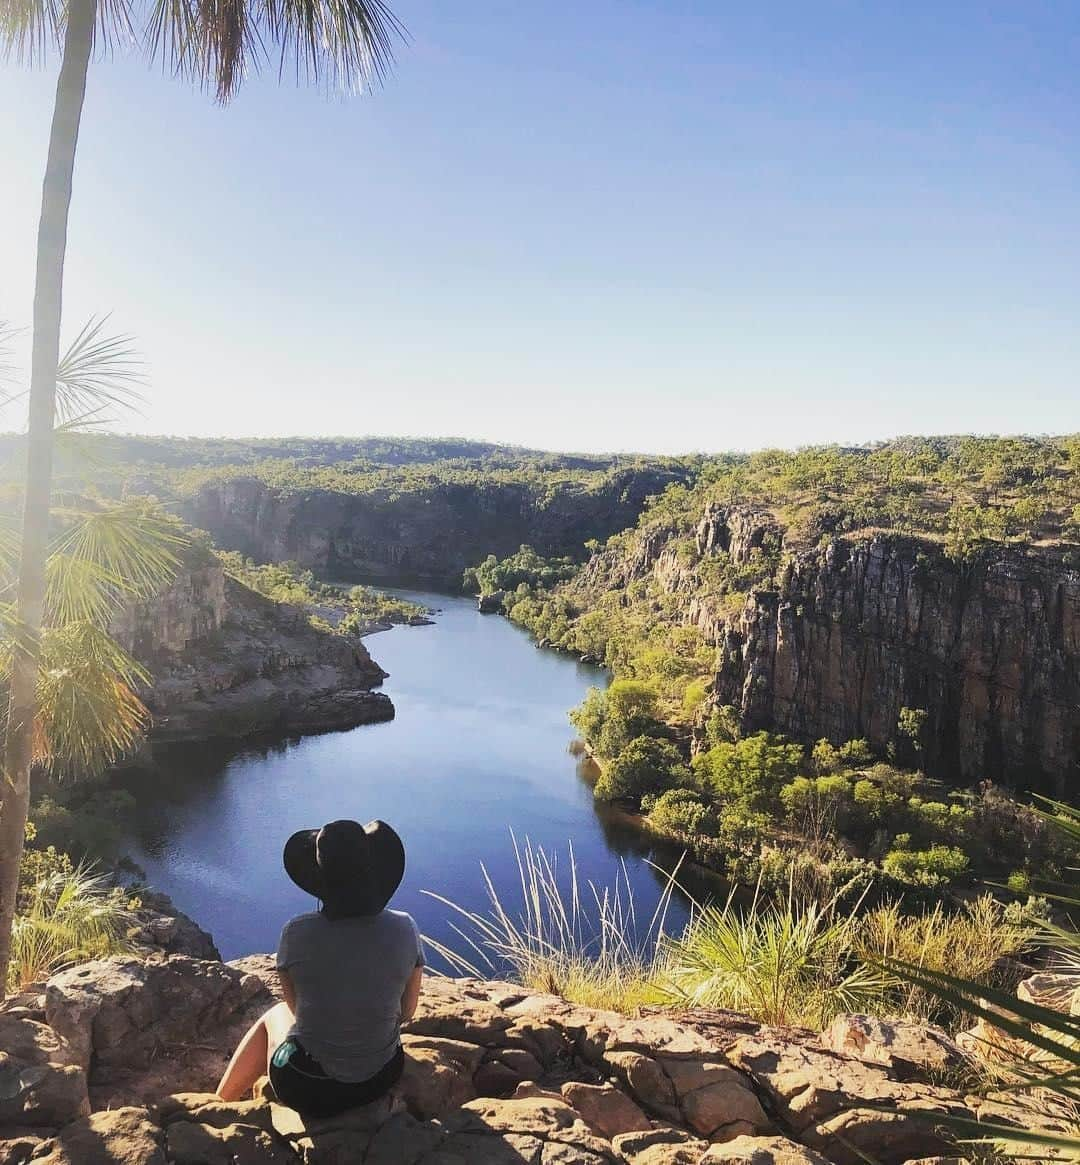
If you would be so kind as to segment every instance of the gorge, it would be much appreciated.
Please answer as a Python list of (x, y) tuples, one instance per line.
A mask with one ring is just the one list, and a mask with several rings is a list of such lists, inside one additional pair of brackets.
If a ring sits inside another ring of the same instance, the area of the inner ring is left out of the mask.
[[(597, 806), (568, 749), (574, 734), (565, 712), (605, 679), (602, 671), (557, 653), (535, 650), (525, 633), (501, 619), (483, 616), (467, 598), (410, 592), (406, 596), (437, 609), (433, 626), (395, 628), (368, 639), (389, 675), (383, 686), (396, 711), (394, 720), (346, 731), (239, 749), (195, 743), (170, 748), (155, 744), (153, 767), (124, 775), (122, 786), (136, 796), (134, 828), (119, 846), (142, 867), (149, 882), (211, 931), (226, 958), (274, 947), (282, 921), (309, 902), (282, 874), (280, 840), (291, 831), (343, 816), (387, 819), (407, 838), (409, 867), (399, 904), (414, 914), (425, 934), (475, 957), (453, 931), (453, 912), (423, 892), (434, 891), (470, 910), (487, 910), (481, 862), (512, 903), (519, 878), (513, 844), (541, 846), (557, 861), (565, 883), (572, 854), (581, 882), (613, 887), (623, 880), (622, 861), (645, 921), (660, 897), (662, 876), (645, 863), (650, 857), (669, 863), (677, 859), (643, 839), (613, 811)], [(670, 925), (679, 927), (686, 914), (679, 902), (670, 911)]]

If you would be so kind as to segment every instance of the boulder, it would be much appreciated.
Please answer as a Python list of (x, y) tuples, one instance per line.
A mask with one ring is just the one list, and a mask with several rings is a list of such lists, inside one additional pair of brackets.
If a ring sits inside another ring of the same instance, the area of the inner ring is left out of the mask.
[(684, 1130), (669, 1126), (657, 1125), (650, 1129), (617, 1135), (612, 1140), (613, 1147), (621, 1158), (633, 1165), (680, 1165), (684, 1162), (696, 1165), (708, 1148), (707, 1143), (693, 1137)]
[(76, 1057), (68, 1043), (48, 1025), (9, 1012), (0, 1014), (0, 1129), (7, 1124), (29, 1126), (60, 1126), (89, 1113), (90, 1109), (85, 1070), (71, 1061)]
[(46, 1014), (49, 1025), (69, 1043), (80, 1065), (87, 1067), (93, 1054), (95, 1065), (128, 1068), (144, 1067), (175, 1045), (181, 1046), (207, 1039), (224, 1041), (232, 1037), (232, 1024), (253, 1000), (252, 986), (241, 972), (221, 963), (173, 955), (142, 960), (124, 955), (93, 961), (52, 976), (46, 987)]
[(264, 1130), (249, 1124), (231, 1124), (220, 1128), (187, 1121), (177, 1121), (168, 1127), (165, 1136), (166, 1155), (170, 1165), (296, 1165), (296, 1158), (291, 1149), (278, 1143)]
[(667, 1120), (679, 1121), (681, 1115), (677, 1106), (674, 1085), (657, 1060), (636, 1051), (613, 1050), (605, 1055), (605, 1061), (646, 1110)]
[(1015, 991), (1019, 1000), (1072, 1015), (1080, 1014), (1080, 974), (1064, 972), (1040, 972), (1030, 976), (1019, 983)]
[[(782, 1032), (765, 1032), (740, 1040), (728, 1051), (731, 1063), (748, 1074), (768, 1098), (783, 1123), (800, 1141), (825, 1154), (836, 1165), (859, 1165), (870, 1153), (882, 1165), (903, 1165), (912, 1158), (947, 1153), (952, 1149), (952, 1137), (931, 1118), (936, 1114), (976, 1119), (978, 1113), (955, 1092), (925, 1084), (893, 1080), (886, 1069), (827, 1050), (785, 1039)], [(889, 1111), (874, 1111), (879, 1106)]]
[(620, 1134), (651, 1129), (651, 1123), (636, 1103), (621, 1090), (608, 1084), (597, 1085), (571, 1081), (563, 1084), (561, 1094), (566, 1101), (582, 1118), (589, 1127), (600, 1136), (610, 1140)]
[(767, 1137), (741, 1136), (724, 1144), (711, 1146), (701, 1159), (701, 1165), (775, 1165), (830, 1165), (829, 1161), (818, 1153), (783, 1137)]
[(139, 924), (139, 931), (135, 937), (138, 942), (171, 954), (181, 954), (200, 959), (211, 960), (220, 960), (221, 956), (210, 934), (197, 925), (190, 917), (176, 909), (169, 897), (165, 894), (143, 890), (138, 893), (141, 905), (136, 914)]
[(405, 1067), (398, 1089), (411, 1113), (421, 1119), (439, 1117), (477, 1096), (473, 1076), (484, 1056), (484, 1049), (466, 1041), (411, 1035), (404, 1035), (402, 1041), (406, 1054)]
[(50, 1138), (52, 1131), (36, 1128), (5, 1127), (0, 1130), (0, 1165), (25, 1165), (44, 1142)]
[(727, 1064), (714, 1059), (661, 1056), (658, 1061), (674, 1086), (677, 1105), (687, 1125), (703, 1137), (725, 1139), (728, 1129), (733, 1136), (745, 1132), (763, 1131), (770, 1127), (770, 1122), (746, 1077)]
[(915, 1079), (933, 1076), (938, 1078), (946, 1071), (963, 1065), (968, 1059), (959, 1046), (942, 1030), (931, 1025), (898, 1020), (888, 1020), (861, 1014), (839, 1015), (822, 1036), (825, 1046), (836, 1052), (846, 1054), (891, 1070), (902, 1078)]
[(97, 1112), (70, 1124), (60, 1131), (57, 1136), (40, 1147), (38, 1156), (34, 1158), (35, 1165), (167, 1165), (163, 1144), (164, 1138), (161, 1131), (151, 1119), (149, 1110), (137, 1107), (126, 1107), (110, 1111)]

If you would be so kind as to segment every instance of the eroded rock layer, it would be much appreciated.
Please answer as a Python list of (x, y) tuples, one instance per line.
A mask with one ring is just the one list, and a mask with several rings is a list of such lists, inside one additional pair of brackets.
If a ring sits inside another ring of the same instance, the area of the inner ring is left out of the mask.
[[(1080, 779), (1080, 572), (1070, 565), (1068, 548), (997, 546), (962, 562), (949, 558), (939, 543), (895, 534), (838, 537), (819, 547), (791, 552), (783, 528), (768, 514), (715, 506), (700, 516), (689, 555), (682, 532), (657, 526), (640, 531), (625, 545), (596, 555), (568, 591), (583, 610), (603, 591), (622, 591), (643, 579), (678, 599), (677, 618), (697, 625), (718, 650), (713, 699), (738, 708), (744, 729), (770, 728), (809, 742), (824, 737), (836, 742), (863, 737), (881, 754), (891, 747), (910, 751), (903, 759), (921, 764), (929, 774), (960, 782), (984, 779), (1060, 794), (1074, 792)], [(720, 559), (737, 567), (749, 565), (768, 545), (783, 552), (775, 587), (753, 589), (743, 602), (710, 586), (710, 567)], [(918, 757), (897, 731), (900, 709), (907, 707), (928, 712)]]
[(184, 518), (212, 534), (219, 546), (240, 551), (262, 562), (294, 561), (329, 577), (415, 582), (454, 588), (460, 585), (463, 571), (491, 554), (504, 557), (526, 542), (543, 554), (578, 554), (588, 539), (604, 538), (635, 523), (648, 497), (660, 493), (677, 475), (655, 467), (617, 469), (590, 486), (570, 479), (535, 482), (486, 479), (470, 484), (433, 480), (429, 487), (404, 490), (382, 488), (356, 493), (319, 489), (278, 490), (255, 477), (239, 477), (204, 485), (182, 504)]
[(304, 610), (268, 599), (226, 575), (219, 562), (207, 556), (184, 565), (171, 586), (153, 600), (128, 608), (115, 622), (112, 634), (147, 667), (152, 680), (143, 696), (154, 717), (150, 743), (237, 739), (261, 733), (312, 732), (347, 728), (394, 717), (390, 697), (373, 690), (386, 676), (360, 641), (315, 628)]
[(228, 964), (173, 955), (140, 960), (121, 957), (86, 964), (54, 976), (43, 995), (0, 1013), (0, 1163), (22, 1165), (30, 1159), (54, 1165), (221, 1165), (272, 1162), (282, 1165), (527, 1163), (531, 1165), (678, 1165), (727, 1161), (771, 1165), (854, 1165), (870, 1154), (882, 1165), (896, 1165), (947, 1156), (954, 1144), (938, 1117), (1002, 1117), (1002, 1106), (940, 1085), (960, 1056), (938, 1033), (854, 1018), (820, 1037), (808, 1032), (765, 1028), (727, 1013), (626, 1016), (573, 1006), (554, 996), (532, 995), (509, 983), (429, 979), (417, 1016), (405, 1029), (406, 1073), (392, 1098), (330, 1120), (308, 1121), (277, 1104), (265, 1082), (250, 1101), (226, 1104), (209, 1092), (237, 1036), (273, 999), (269, 957), (255, 957)]

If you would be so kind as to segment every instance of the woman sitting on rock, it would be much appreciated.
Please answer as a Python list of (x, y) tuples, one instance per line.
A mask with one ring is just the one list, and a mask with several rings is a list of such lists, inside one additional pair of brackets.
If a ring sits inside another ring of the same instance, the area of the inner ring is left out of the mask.
[(228, 1102), (248, 1097), (258, 1078), (268, 1074), (278, 1101), (308, 1117), (324, 1117), (373, 1102), (388, 1093), (403, 1072), (404, 1056), (400, 1041), (400, 1024), (414, 1015), (421, 989), (423, 954), (416, 925), (409, 914), (385, 908), (404, 875), (405, 857), (402, 840), (386, 822), (374, 821), (365, 826), (349, 819), (293, 834), (284, 847), (284, 868), (295, 883), (322, 901), (320, 910), (291, 918), (282, 931), (276, 962), (285, 1001), (268, 1010), (242, 1039), (217, 1088), (218, 1095)]

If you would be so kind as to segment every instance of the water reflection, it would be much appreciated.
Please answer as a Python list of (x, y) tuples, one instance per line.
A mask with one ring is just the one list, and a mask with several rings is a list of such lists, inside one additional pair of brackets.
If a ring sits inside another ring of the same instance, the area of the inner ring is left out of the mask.
[[(523, 632), (497, 616), (480, 616), (468, 600), (404, 592), (442, 610), (435, 627), (397, 628), (367, 640), (373, 655), (391, 675), (383, 687), (396, 703), (396, 720), (319, 737), (254, 744), (239, 750), (204, 744), (158, 752), (153, 770), (129, 771), (124, 781), (138, 798), (137, 823), (125, 846), (150, 880), (213, 932), (226, 957), (274, 947), (283, 920), (311, 904), (285, 877), (280, 867), (280, 846), (291, 831), (343, 816), (390, 820), (406, 839), (410, 864), (397, 903), (416, 914), (422, 930), (443, 942), (460, 945), (449, 924), (447, 909), (421, 893), (431, 889), (474, 911), (486, 905), (480, 863), (512, 903), (519, 892), (511, 833), (560, 856), (560, 876), (568, 876), (567, 844), (572, 845), (580, 879), (611, 886), (626, 873), (637, 901), (638, 918), (649, 918), (667, 882), (648, 862), (672, 869), (680, 855), (643, 837), (622, 813), (594, 805), (586, 759), (570, 755), (573, 733), (566, 714), (605, 673), (555, 652), (537, 650)], [(668, 914), (673, 926), (681, 925), (686, 907), (677, 902)]]

